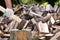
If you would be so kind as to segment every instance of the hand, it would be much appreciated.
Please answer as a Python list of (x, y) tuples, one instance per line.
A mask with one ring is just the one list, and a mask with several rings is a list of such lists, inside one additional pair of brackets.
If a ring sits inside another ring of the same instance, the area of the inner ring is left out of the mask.
[(14, 11), (12, 9), (8, 8), (7, 8), (5, 13), (4, 16), (8, 17), (12, 17), (10, 16), (14, 15)]

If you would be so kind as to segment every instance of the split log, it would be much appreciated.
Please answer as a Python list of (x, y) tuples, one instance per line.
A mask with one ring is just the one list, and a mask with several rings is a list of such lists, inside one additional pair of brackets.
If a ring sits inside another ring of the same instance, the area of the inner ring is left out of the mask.
[(14, 29), (16, 29), (19, 23), (17, 22), (15, 22)]
[(3, 36), (3, 33), (0, 29), (0, 37)]
[(42, 16), (35, 13), (31, 11), (30, 12), (31, 14), (36, 16), (40, 17), (40, 20), (44, 22), (48, 21), (53, 14), (49, 14), (45, 17)]
[(50, 20), (53, 25), (55, 22), (54, 18), (51, 16)]
[(25, 26), (24, 24), (23, 29), (27, 28), (26, 27), (30, 21), (26, 21)]
[(42, 16), (35, 13), (31, 11), (30, 10), (30, 14), (37, 16), (42, 17)]
[(42, 23), (41, 20), (38, 24), (38, 26), (39, 32), (44, 33), (49, 33), (48, 25), (46, 23)]
[(60, 30), (60, 26), (56, 25), (53, 25), (52, 27)]
[(31, 36), (31, 32), (29, 31), (11, 31), (11, 33), (10, 40), (32, 40)]
[(56, 4), (54, 7), (54, 11), (57, 12), (58, 8), (58, 6)]
[(53, 14), (48, 13), (47, 16), (43, 17), (42, 20), (44, 22), (45, 22), (49, 21), (52, 15)]
[(10, 30), (14, 27), (15, 21), (12, 21), (4, 31), (6, 32), (10, 32), (8, 31)]
[(2, 38), (10, 38), (10, 34), (3, 34)]
[(39, 33), (39, 37), (50, 37), (48, 36), (52, 37), (55, 35), (51, 33), (45, 34), (41, 33), (40, 35)]
[(20, 30), (25, 28), (29, 22), (28, 20), (26, 21), (22, 20), (18, 25), (17, 29), (21, 29)]
[(50, 40), (60, 40), (60, 31), (56, 33)]
[(60, 13), (60, 7), (58, 7), (57, 12), (58, 13)]
[(12, 15), (11, 18), (16, 21), (20, 23), (22, 20), (23, 19), (21, 19), (17, 16), (16, 15)]
[(44, 37), (39, 37), (39, 40), (46, 40), (46, 38)]
[(33, 24), (37, 24), (36, 20), (33, 18), (31, 20)]
[(0, 7), (0, 12), (1, 10), (4, 14), (5, 12), (5, 7), (4, 9), (1, 5)]

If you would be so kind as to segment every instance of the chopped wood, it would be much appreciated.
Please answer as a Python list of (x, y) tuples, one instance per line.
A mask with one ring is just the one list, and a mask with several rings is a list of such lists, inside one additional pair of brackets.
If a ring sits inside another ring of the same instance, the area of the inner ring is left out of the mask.
[(10, 37), (10, 34), (3, 34), (3, 37)]
[(23, 27), (24, 30), (29, 22), (28, 19)]
[[(49, 38), (50, 37), (51, 38), (52, 37), (52, 39), (51, 40), (53, 40), (53, 39), (55, 40), (54, 38), (56, 37), (56, 35), (59, 35), (55, 33), (58, 33), (58, 31), (60, 31), (60, 25), (59, 24), (60, 24), (60, 14), (59, 13), (60, 13), (60, 7), (57, 6), (55, 8), (52, 8), (50, 7), (49, 9), (47, 8), (48, 6), (47, 6), (46, 9), (44, 7), (43, 8), (38, 6), (38, 5), (18, 5), (16, 8), (14, 8), (14, 12), (15, 12), (15, 14), (11, 15), (8, 17), (7, 16), (6, 17), (4, 15), (0, 18), (0, 35), (3, 38), (4, 37), (5, 38), (6, 37), (6, 38), (12, 38), (10, 40), (32, 40), (31, 37), (34, 36), (34, 37), (38, 37), (39, 39), (41, 39), (41, 40), (45, 40), (45, 38), (47, 38), (48, 37)], [(0, 6), (0, 10), (2, 12), (5, 13), (6, 9), (1, 6)], [(59, 37), (56, 40), (59, 39)], [(31, 34), (31, 32), (33, 33)], [(12, 18), (10, 19), (10, 18)], [(8, 33), (10, 33), (8, 34)], [(33, 35), (31, 36), (31, 35)], [(50, 8), (51, 8), (51, 9)], [(11, 13), (12, 14), (12, 13)], [(54, 29), (55, 28), (55, 29)], [(33, 32), (32, 31), (33, 31)], [(11, 34), (11, 35), (10, 35)], [(55, 37), (54, 36), (55, 36)], [(2, 40), (3, 40), (3, 39)]]
[(21, 20), (18, 16), (14, 15), (11, 15), (13, 16), (9, 17), (16, 21), (20, 23), (22, 20), (22, 18)]
[(5, 7), (4, 9), (1, 5), (0, 7), (0, 12), (1, 10), (4, 14), (5, 12)]
[(12, 31), (11, 33), (10, 40), (32, 40), (31, 36), (31, 32), (27, 31)]
[(10, 30), (14, 27), (15, 21), (11, 21), (13, 22), (9, 23), (8, 27), (3, 31), (8, 32), (10, 31), (8, 30)]
[(45, 33), (49, 33), (48, 25), (46, 23), (42, 23), (41, 20), (38, 24), (39, 32)]

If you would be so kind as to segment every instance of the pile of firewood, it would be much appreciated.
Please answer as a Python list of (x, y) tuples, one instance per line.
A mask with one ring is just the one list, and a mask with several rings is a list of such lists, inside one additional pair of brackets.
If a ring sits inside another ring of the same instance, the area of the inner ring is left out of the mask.
[[(10, 33), (12, 29), (16, 29), (16, 30), (27, 30), (30, 29), (31, 32), (32, 32), (32, 35), (34, 38), (35, 36), (38, 37), (39, 39), (43, 39), (46, 38), (46, 40), (48, 40), (49, 39), (50, 40), (51, 38), (54, 37), (54, 35), (60, 30), (60, 25), (59, 25), (60, 24), (60, 8), (57, 8), (55, 12), (54, 10), (46, 11), (45, 10), (43, 11), (41, 9), (38, 8), (42, 8), (36, 5), (18, 5), (18, 6), (16, 6), (16, 8), (14, 8), (14, 12), (15, 12), (14, 15), (11, 16), (10, 18), (12, 19), (9, 19), (8, 17), (2, 16), (1, 19), (0, 19), (1, 21), (0, 21), (0, 37), (8, 37), (9, 38), (10, 37)], [(3, 13), (5, 13), (5, 9), (1, 7), (0, 8), (1, 11), (2, 11)], [(48, 37), (50, 37), (50, 39)], [(48, 38), (48, 39), (47, 38)]]

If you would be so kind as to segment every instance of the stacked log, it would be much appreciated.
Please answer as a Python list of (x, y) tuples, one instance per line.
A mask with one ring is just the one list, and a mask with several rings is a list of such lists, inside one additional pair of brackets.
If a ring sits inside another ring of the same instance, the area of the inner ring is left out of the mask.
[[(15, 11), (14, 12), (16, 13), (14, 15), (12, 15), (9, 18), (7, 17), (5, 18), (5, 16), (2, 16), (3, 19), (2, 19), (2, 21), (0, 21), (0, 37), (4, 38), (3, 37), (6, 37), (6, 38), (12, 38), (10, 40), (32, 40), (32, 38), (34, 38), (34, 37), (38, 37), (39, 39), (44, 40), (44, 39), (48, 40), (47, 38), (48, 38), (50, 39), (53, 38), (54, 36), (60, 30), (60, 25), (59, 24), (60, 24), (60, 15), (58, 16), (59, 12), (57, 12), (57, 8), (55, 9), (56, 12), (52, 12), (52, 10), (49, 11), (41, 11), (41, 10), (40, 11), (38, 10), (38, 11), (36, 11), (36, 8), (34, 9), (34, 6), (32, 5), (31, 6), (28, 6), (28, 5), (27, 6), (21, 6), (20, 5), (18, 6), (14, 9)], [(0, 6), (0, 10), (2, 12), (5, 13), (5, 8), (2, 7)], [(29, 36), (31, 36), (31, 34), (32, 34), (32, 38), (30, 39)], [(30, 30), (30, 33), (26, 32), (27, 31)], [(11, 30), (15, 30), (15, 31), (13, 31), (11, 32)], [(37, 6), (37, 8), (40, 8)], [(22, 31), (22, 30), (25, 30), (25, 31)], [(17, 29), (16, 31), (15, 29)], [(15, 35), (17, 36), (15, 37)], [(40, 13), (42, 13), (40, 14)], [(12, 18), (10, 19), (10, 18)], [(30, 33), (32, 33), (30, 34)], [(22, 34), (20, 35), (20, 34)], [(35, 5), (36, 6), (36, 5)], [(18, 9), (17, 9), (18, 8)], [(36, 12), (35, 11), (36, 11)], [(59, 25), (59, 26), (58, 25)], [(21, 31), (20, 31), (21, 30)], [(11, 33), (10, 33), (11, 32)], [(28, 36), (28, 37), (27, 37)]]

